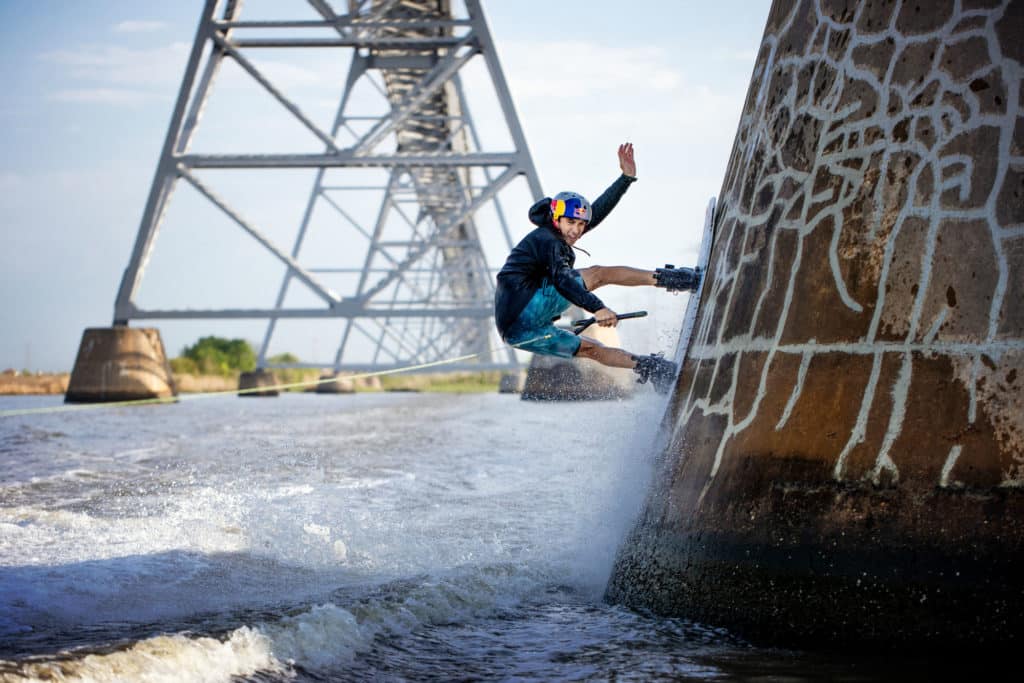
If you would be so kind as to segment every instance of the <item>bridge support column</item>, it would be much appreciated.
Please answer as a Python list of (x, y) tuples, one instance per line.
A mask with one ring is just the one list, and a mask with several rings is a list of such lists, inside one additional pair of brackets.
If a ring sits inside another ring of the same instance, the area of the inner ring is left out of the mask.
[[(319, 378), (321, 383), (316, 385), (315, 392), (319, 394), (340, 394), (355, 393), (355, 388), (354, 381), (343, 374), (339, 373), (324, 373)], [(326, 381), (329, 379), (333, 379), (333, 381)]]
[[(258, 368), (250, 372), (242, 372), (239, 377), (239, 384), (238, 388), (241, 396), (246, 397), (275, 397), (279, 395), (279, 390), (275, 388), (278, 384), (277, 379), (272, 372), (262, 368)], [(262, 390), (256, 390), (261, 387), (267, 387)]]
[(919, 652), (984, 666), (1018, 651), (1024, 640), (1024, 290), (1023, 121), (1020, 117), (1024, 0), (995, 3), (868, 3), (776, 0), (770, 13), (715, 213), (713, 245), (686, 355), (665, 417), (646, 507), (621, 550), (606, 595), (612, 601), (726, 628), (750, 640), (833, 650)]
[(177, 394), (159, 331), (154, 328), (113, 327), (109, 328), (89, 328), (84, 331), (64, 402), (108, 402), (171, 397)]
[[(522, 393), (522, 400), (615, 400), (630, 397), (634, 391), (636, 375), (630, 370), (618, 368), (609, 368), (589, 359), (577, 358), (568, 359), (549, 356), (534, 355), (530, 363)], [(621, 346), (617, 331), (613, 328), (603, 328), (595, 325), (585, 330), (584, 335), (609, 346), (617, 347)], [(585, 315), (578, 308), (569, 317), (579, 318)]]

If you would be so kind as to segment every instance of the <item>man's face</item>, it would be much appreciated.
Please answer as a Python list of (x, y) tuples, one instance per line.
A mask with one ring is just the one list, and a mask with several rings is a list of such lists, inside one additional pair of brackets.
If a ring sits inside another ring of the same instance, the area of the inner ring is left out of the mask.
[(582, 236), (587, 224), (585, 220), (563, 216), (558, 219), (557, 227), (566, 243), (571, 246)]

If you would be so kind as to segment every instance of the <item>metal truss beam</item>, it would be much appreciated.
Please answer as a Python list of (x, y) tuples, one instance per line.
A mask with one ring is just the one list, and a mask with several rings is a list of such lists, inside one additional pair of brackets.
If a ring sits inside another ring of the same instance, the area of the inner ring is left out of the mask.
[[(206, 0), (132, 253), (115, 302), (114, 323), (123, 326), (134, 320), (266, 319), (267, 327), (258, 361), (265, 368), (279, 320), (339, 319), (338, 347), (332, 362), (306, 361), (301, 366), (372, 369), (428, 360), (440, 354), (481, 353), (468, 367), (516, 368), (515, 352), (489, 353), (497, 340), (490, 318), (495, 264), (484, 252), (482, 235), (494, 235), (510, 249), (513, 242), (499, 194), (516, 178), (524, 179), (532, 198), (543, 194), (479, 1), (464, 0), (465, 14), (453, 16), (450, 0), (309, 0), (305, 16), (286, 16), (264, 20), (242, 20), (238, 0)], [(266, 306), (161, 308), (140, 306), (135, 299), (177, 181), (183, 180), (285, 266), (285, 273), (275, 301)], [(322, 153), (210, 153), (189, 150), (223, 61), (233, 60), (245, 75), (323, 146)], [(196, 172), (271, 169), (316, 169), (315, 178), (290, 250), (276, 243), (256, 224), (214, 190), (213, 180)], [(328, 49), (349, 55), (349, 70), (332, 127), (321, 127), (262, 68), (250, 51)], [(461, 77), (466, 65), (483, 61), (512, 143), (511, 149), (484, 149), (475, 127)], [(361, 255), (357, 262), (334, 260), (327, 254), (305, 255), (303, 247), (314, 223), (320, 231), (325, 216), (331, 216), (348, 256)], [(349, 197), (358, 192), (376, 193), (378, 208), (373, 225), (364, 225), (350, 207)], [(351, 94), (364, 83), (379, 94), (384, 112), (356, 112)], [(338, 182), (338, 174), (365, 174), (374, 169), (389, 171), (390, 181), (383, 185), (356, 180)], [(293, 284), (321, 301), (323, 306), (286, 305)], [(336, 289), (320, 279), (359, 275), (353, 290)], [(485, 223), (478, 218), (485, 206), (493, 209)], [(370, 361), (357, 361), (360, 346)]]
[(179, 162), (187, 168), (229, 169), (258, 168), (308, 168), (377, 167), (381, 168), (404, 167), (462, 167), (507, 166), (515, 164), (520, 160), (519, 155), (502, 153), (480, 154), (454, 154), (433, 156), (412, 154), (358, 155), (352, 150), (341, 150), (337, 154), (223, 155), (180, 155)]
[(183, 309), (179, 310), (167, 309), (158, 310), (132, 309), (131, 319), (265, 319), (269, 317), (321, 319), (330, 318), (373, 319), (396, 318), (421, 318), (432, 317), (449, 318), (488, 319), (493, 316), (493, 310), (490, 306), (473, 308), (462, 306), (444, 308), (368, 308), (356, 302), (343, 301), (327, 309), (314, 308), (230, 309)]

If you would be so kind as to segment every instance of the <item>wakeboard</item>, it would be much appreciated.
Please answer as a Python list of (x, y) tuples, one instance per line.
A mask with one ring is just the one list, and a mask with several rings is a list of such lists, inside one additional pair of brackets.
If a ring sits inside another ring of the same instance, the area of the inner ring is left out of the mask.
[(699, 249), (696, 267), (700, 269), (700, 279), (697, 289), (689, 294), (689, 299), (674, 357), (677, 366), (681, 369), (691, 341), (704, 286), (707, 279), (707, 269), (714, 237), (714, 222), (716, 206), (716, 198), (712, 196), (707, 206), (701, 244)]

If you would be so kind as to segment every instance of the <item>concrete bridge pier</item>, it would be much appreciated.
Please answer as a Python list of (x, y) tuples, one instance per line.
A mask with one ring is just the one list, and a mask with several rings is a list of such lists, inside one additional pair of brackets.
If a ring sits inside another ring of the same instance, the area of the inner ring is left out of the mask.
[(239, 395), (245, 397), (275, 397), (279, 395), (279, 390), (275, 388), (278, 384), (277, 379), (273, 373), (263, 368), (259, 368), (249, 372), (242, 372), (239, 377)]
[(606, 595), (610, 600), (733, 630), (744, 637), (805, 648), (934, 653), (945, 660), (1013, 655), (1024, 640), (1024, 203), (1024, 0), (893, 2), (845, 0), (776, 0), (772, 6), (716, 209), (713, 246), (686, 357), (664, 420), (663, 449), (644, 512), (621, 549)]
[(319, 377), (320, 383), (315, 386), (315, 393), (322, 394), (349, 394), (355, 392), (355, 382), (349, 377), (341, 373), (328, 372), (323, 374)]
[(109, 328), (89, 328), (84, 331), (65, 397), (65, 402), (109, 402), (172, 397), (177, 393), (159, 331), (154, 328), (130, 328), (123, 325)]
[[(592, 360), (581, 358), (571, 358), (567, 359), (550, 356), (534, 355), (531, 360), (521, 392), (522, 400), (617, 400), (631, 397), (636, 386), (634, 373), (630, 370), (606, 367)], [(616, 329), (593, 325), (584, 331), (582, 335), (612, 347), (620, 347), (621, 343)], [(581, 319), (590, 315), (574, 306), (567, 314), (569, 319)]]

